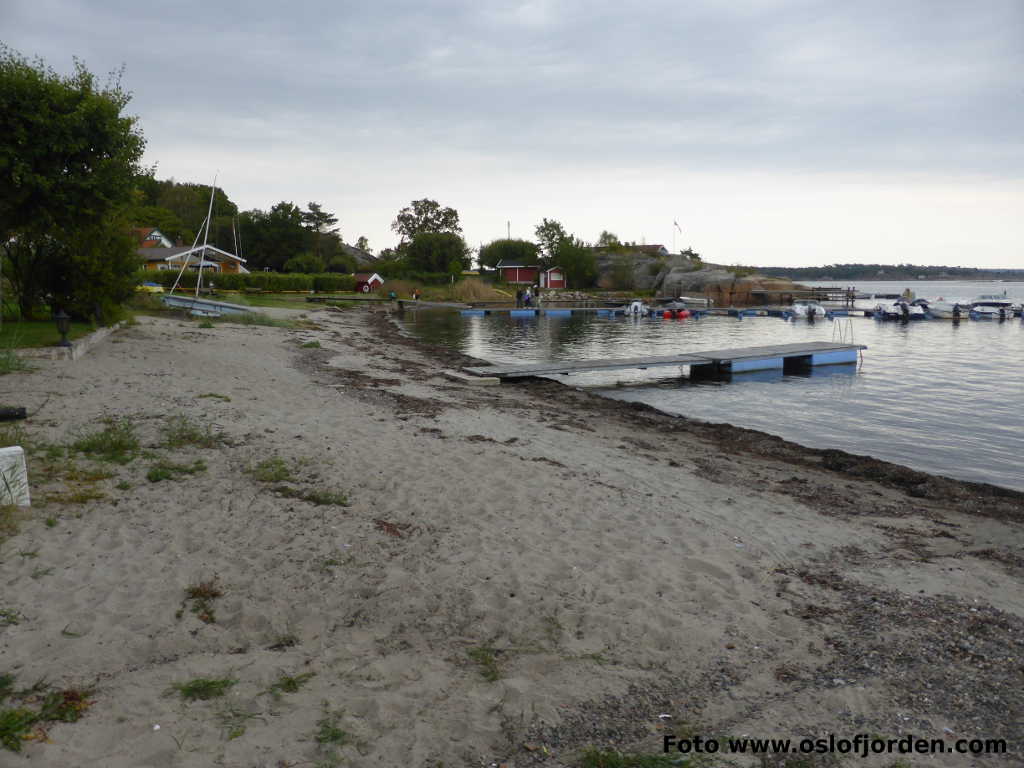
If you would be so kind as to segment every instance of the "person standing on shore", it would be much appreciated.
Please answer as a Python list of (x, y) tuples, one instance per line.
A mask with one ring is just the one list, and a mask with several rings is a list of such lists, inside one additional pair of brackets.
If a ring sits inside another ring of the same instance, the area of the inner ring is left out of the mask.
[(523, 304), (526, 308), (531, 306), (531, 293), (529, 288), (527, 288), (524, 293), (523, 300)]
[(519, 287), (516, 292), (515, 298), (516, 302), (516, 308), (521, 308), (523, 304), (523, 290)]

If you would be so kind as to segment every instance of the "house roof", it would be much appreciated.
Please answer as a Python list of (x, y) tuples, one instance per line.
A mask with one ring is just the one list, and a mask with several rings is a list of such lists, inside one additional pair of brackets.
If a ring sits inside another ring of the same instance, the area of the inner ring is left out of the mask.
[(505, 263), (504, 261), (500, 261), (495, 265), (495, 269), (517, 268), (521, 269), (526, 268), (540, 269), (538, 265), (528, 265), (513, 263)]
[[(165, 235), (156, 227), (137, 227), (132, 229), (133, 234), (139, 243), (141, 248), (163, 248), (161, 240), (166, 240), (170, 243), (170, 239)], [(158, 236), (154, 239), (150, 239), (153, 234)]]
[(377, 273), (362, 272), (360, 273), (355, 273), (354, 276), (356, 282), (370, 282), (375, 278), (383, 282), (383, 278)]
[(167, 248), (160, 248), (157, 252), (153, 252), (154, 249), (147, 247), (141, 247), (136, 251), (148, 261), (180, 261), (184, 258), (204, 259), (208, 261), (223, 261), (229, 259), (245, 264), (246, 260), (237, 256), (210, 245), (193, 247), (183, 246), (178, 246)]

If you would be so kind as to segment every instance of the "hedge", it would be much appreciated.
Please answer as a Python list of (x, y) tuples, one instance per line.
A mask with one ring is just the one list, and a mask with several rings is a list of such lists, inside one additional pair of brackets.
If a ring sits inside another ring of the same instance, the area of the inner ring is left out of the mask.
[[(353, 275), (334, 273), (311, 274), (293, 273), (256, 272), (248, 274), (234, 274), (206, 273), (206, 283), (212, 282), (215, 287), (225, 290), (234, 290), (257, 289), (271, 292), (294, 291), (314, 291), (319, 292), (342, 291), (355, 291), (355, 281)], [(173, 285), (178, 275), (178, 270), (166, 270), (162, 271), (144, 270), (139, 273), (139, 282), (155, 282), (168, 289)], [(196, 272), (190, 271), (182, 275), (179, 287), (194, 289), (196, 282)]]

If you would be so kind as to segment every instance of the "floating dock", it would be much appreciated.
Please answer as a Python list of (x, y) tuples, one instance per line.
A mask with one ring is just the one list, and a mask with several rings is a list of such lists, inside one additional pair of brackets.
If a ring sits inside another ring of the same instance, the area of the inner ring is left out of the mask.
[(860, 351), (866, 349), (866, 345), (817, 342), (802, 342), (787, 344), (719, 350), (709, 350), (664, 356), (537, 363), (510, 365), (467, 367), (462, 370), (475, 375), (508, 379), (534, 376), (565, 375), (585, 372), (628, 369), (646, 369), (655, 367), (690, 366), (692, 374), (738, 373), (747, 371), (795, 368), (819, 365), (856, 363)]

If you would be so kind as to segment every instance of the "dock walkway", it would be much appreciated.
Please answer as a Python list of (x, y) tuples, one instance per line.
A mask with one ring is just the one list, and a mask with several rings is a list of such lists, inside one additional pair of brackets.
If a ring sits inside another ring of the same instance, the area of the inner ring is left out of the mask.
[(562, 375), (585, 372), (624, 369), (643, 369), (668, 366), (690, 366), (698, 372), (738, 372), (758, 370), (783, 369), (789, 365), (798, 366), (855, 363), (860, 350), (866, 349), (866, 345), (819, 342), (801, 342), (787, 344), (719, 350), (708, 350), (664, 356), (568, 361), (553, 363), (467, 367), (462, 370), (475, 375), (506, 379), (535, 376)]

